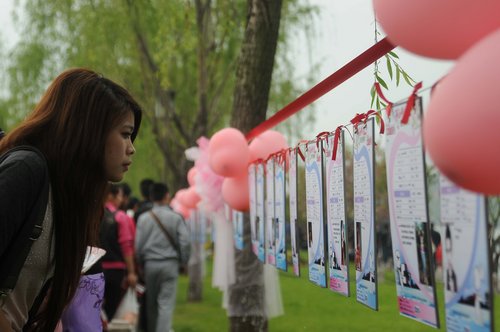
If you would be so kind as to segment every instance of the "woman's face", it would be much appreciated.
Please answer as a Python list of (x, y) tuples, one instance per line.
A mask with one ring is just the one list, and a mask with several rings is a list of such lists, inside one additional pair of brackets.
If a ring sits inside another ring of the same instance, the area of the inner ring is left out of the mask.
[(128, 112), (126, 116), (121, 120), (111, 130), (106, 142), (104, 163), (107, 180), (113, 182), (118, 182), (122, 180), (124, 174), (128, 169), (132, 162), (131, 157), (135, 152), (131, 137), (134, 127), (134, 117), (132, 112)]

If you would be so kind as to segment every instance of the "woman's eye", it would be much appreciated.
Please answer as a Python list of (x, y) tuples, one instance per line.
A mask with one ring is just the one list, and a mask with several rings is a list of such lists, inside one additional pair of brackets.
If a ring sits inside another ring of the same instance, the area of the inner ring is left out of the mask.
[(122, 132), (122, 136), (127, 139), (131, 137), (132, 134), (128, 132), (124, 132), (123, 134)]

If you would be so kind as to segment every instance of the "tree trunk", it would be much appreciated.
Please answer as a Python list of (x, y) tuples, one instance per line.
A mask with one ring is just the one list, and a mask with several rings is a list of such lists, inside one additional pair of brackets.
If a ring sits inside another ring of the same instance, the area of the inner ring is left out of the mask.
[(189, 279), (188, 292), (187, 298), (188, 302), (199, 302), (202, 300), (203, 286), (202, 274), (203, 272), (203, 261), (202, 244), (195, 240), (196, 241), (192, 241), (191, 250), (191, 258), (188, 265), (188, 275)]
[[(231, 125), (243, 132), (247, 132), (266, 119), (266, 114), (280, 22), (282, 0), (248, 0), (248, 11), (247, 24), (236, 71), (236, 82)], [(235, 253), (235, 261), (236, 283), (229, 288), (229, 298), (228, 315), (230, 319), (230, 331), (267, 331), (267, 317), (265, 312), (264, 301), (263, 267), (251, 250), (249, 214), (245, 213), (244, 220), (244, 249)]]

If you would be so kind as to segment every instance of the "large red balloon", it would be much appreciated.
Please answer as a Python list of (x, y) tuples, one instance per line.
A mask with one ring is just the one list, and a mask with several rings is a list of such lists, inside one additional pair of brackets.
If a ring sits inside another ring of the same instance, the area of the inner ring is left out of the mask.
[(500, 27), (500, 0), (495, 0), (373, 0), (374, 7), (377, 19), (391, 42), (417, 54), (433, 58), (448, 59), (456, 59), (476, 42), (493, 31)]
[(244, 135), (238, 130), (234, 128), (225, 128), (214, 134), (210, 140), (208, 149), (209, 161), (209, 165), (214, 172), (219, 175), (229, 177), (234, 177), (246, 173), (248, 164), (249, 154), (249, 149)]
[(458, 185), (470, 190), (487, 194), (500, 195), (500, 132), (499, 128), (500, 120), (500, 108), (499, 104), (500, 88), (500, 28), (482, 40), (464, 54), (452, 70), (435, 89), (425, 115), (423, 131), (425, 144), (433, 161), (441, 172)]
[(228, 178), (224, 179), (222, 186), (222, 195), (225, 202), (232, 208), (236, 210), (245, 212), (249, 210), (249, 193), (248, 178), (246, 174), (236, 178)]

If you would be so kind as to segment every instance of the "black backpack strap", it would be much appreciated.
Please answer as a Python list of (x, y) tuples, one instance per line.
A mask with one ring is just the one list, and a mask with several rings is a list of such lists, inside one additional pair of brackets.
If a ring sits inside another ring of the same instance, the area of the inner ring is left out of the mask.
[[(34, 206), (36, 210), (24, 221), (32, 225), (31, 229), (28, 229), (27, 238), (24, 242), (25, 244), (15, 252), (11, 252), (10, 255), (14, 257), (9, 266), (8, 272), (0, 286), (0, 297), (8, 294), (16, 285), (20, 272), (31, 249), (32, 244), (40, 237), (43, 227), (43, 222), (48, 202), (49, 190), (49, 181), (48, 168), (45, 166), (45, 181), (40, 196)], [(37, 149), (31, 146), (18, 146), (8, 151), (1, 156), (0, 157), (0, 164), (11, 154), (16, 151), (26, 150), (35, 152), (45, 161), (44, 155)]]
[(28, 320), (24, 327), (23, 326), (23, 331), (32, 331), (33, 325), (40, 319), (39, 310), (47, 296), (49, 290), (52, 285), (53, 278), (49, 278), (51, 279), (47, 280), (38, 294), (32, 306), (29, 311), (28, 316)]

